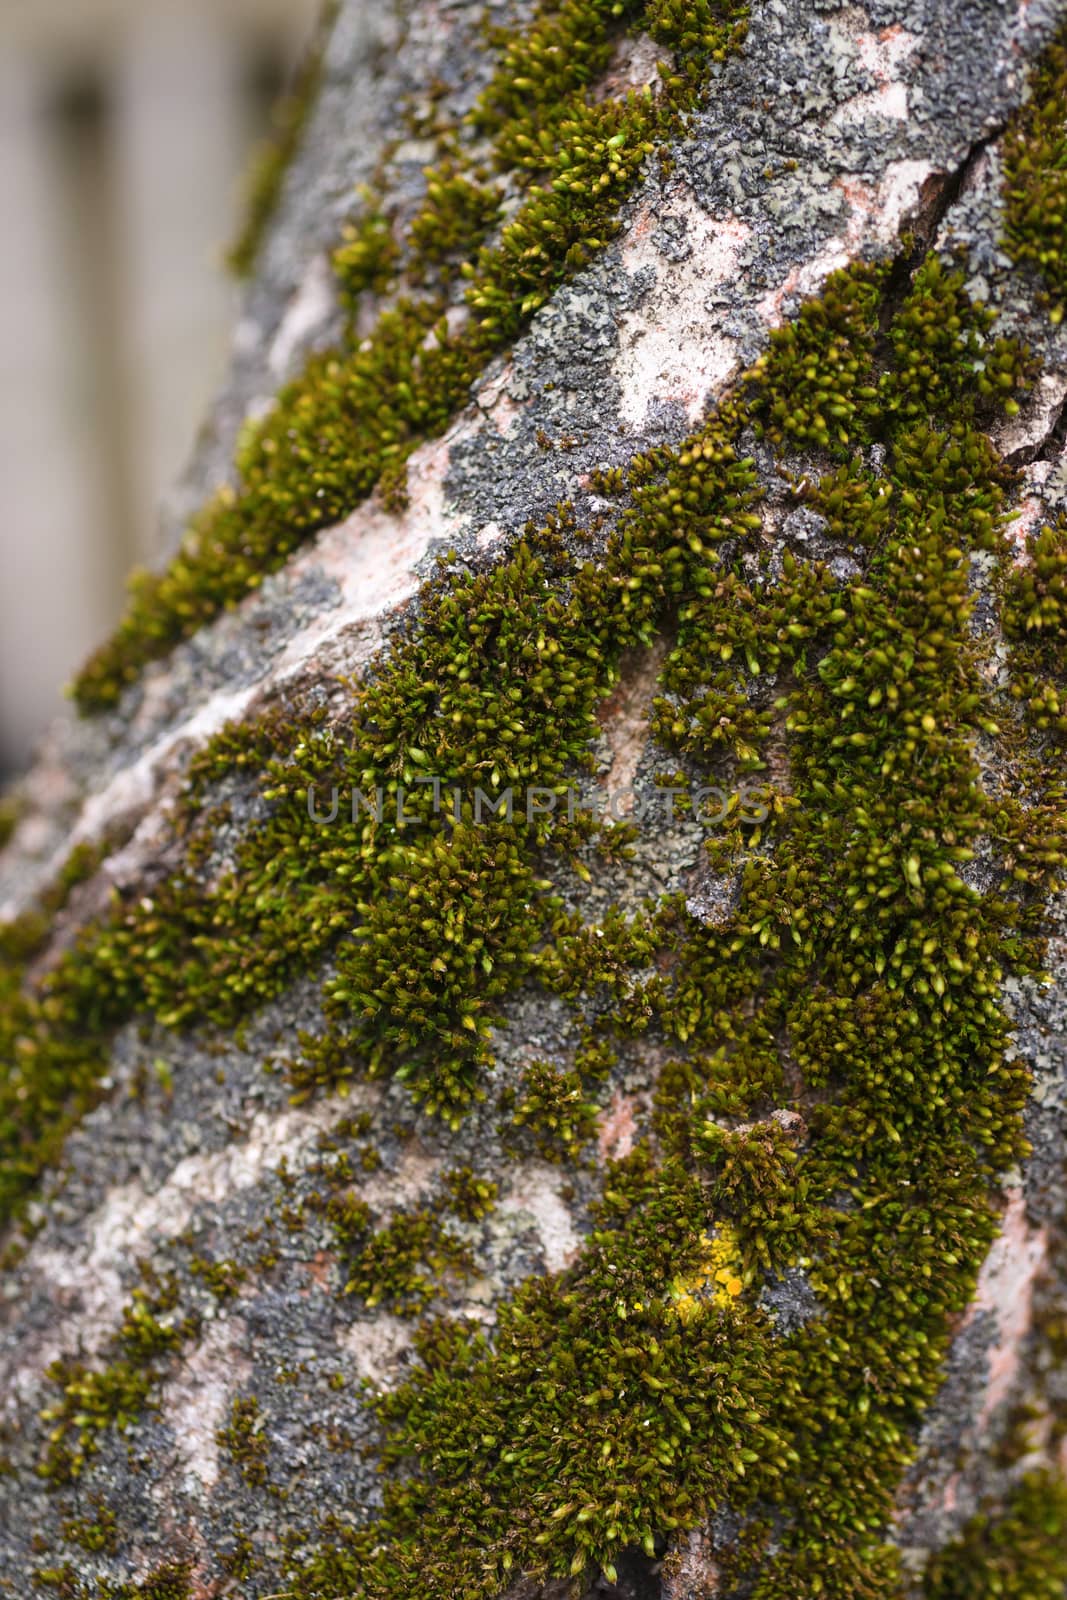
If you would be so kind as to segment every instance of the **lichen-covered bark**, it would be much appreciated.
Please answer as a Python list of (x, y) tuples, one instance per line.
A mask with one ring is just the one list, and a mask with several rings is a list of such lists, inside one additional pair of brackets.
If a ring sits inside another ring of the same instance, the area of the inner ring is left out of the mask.
[[(228, 383), (166, 516), (172, 576), (81, 680), (84, 711), (54, 731), (15, 797), (0, 865), (0, 1031), (5, 1061), (0, 1592), (96, 1596), (653, 1596), (1057, 1596), (1065, 1591), (1067, 1212), (1067, 914), (1062, 901), (1067, 367), (1059, 195), (1064, 94), (1059, 46), (1026, 85), (1064, 16), (1056, 4), (680, 5), (493, 7), (508, 36), (485, 35), (480, 3), (345, 1), (249, 288)], [(529, 815), (477, 828), (472, 796), (506, 785), (626, 800), (613, 831)], [(664, 800), (665, 783), (736, 797), (715, 826)], [(388, 791), (378, 827), (350, 813), (350, 792)], [(414, 831), (393, 826), (398, 785), (407, 787)], [(435, 815), (422, 776), (459, 790)]]

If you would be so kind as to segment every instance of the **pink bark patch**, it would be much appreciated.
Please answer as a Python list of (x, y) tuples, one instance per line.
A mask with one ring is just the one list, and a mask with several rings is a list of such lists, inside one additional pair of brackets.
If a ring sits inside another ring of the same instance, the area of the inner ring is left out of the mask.
[(1048, 1240), (1046, 1228), (1033, 1229), (1027, 1221), (1025, 1199), (1021, 1188), (1010, 1190), (1001, 1232), (986, 1258), (979, 1277), (975, 1298), (963, 1326), (967, 1326), (980, 1311), (990, 1312), (996, 1320), (998, 1336), (988, 1355), (988, 1381), (977, 1426), (980, 1433), (996, 1410), (1007, 1400), (1019, 1370), (1021, 1345), (1032, 1327), (1033, 1286), (1047, 1259)]
[(598, 1151), (601, 1159), (622, 1159), (632, 1151), (636, 1129), (634, 1109), (637, 1102), (636, 1097), (627, 1096), (617, 1091), (608, 1107), (599, 1118)]

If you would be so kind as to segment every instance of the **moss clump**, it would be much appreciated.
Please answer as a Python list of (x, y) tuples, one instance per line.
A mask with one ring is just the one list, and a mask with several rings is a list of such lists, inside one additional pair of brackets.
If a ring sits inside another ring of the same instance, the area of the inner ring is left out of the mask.
[(1029, 262), (1038, 269), (1053, 299), (1053, 321), (1060, 322), (1067, 279), (1067, 51), (1067, 36), (1062, 29), (1049, 47), (1031, 78), (1031, 97), (1013, 118), (1004, 137), (1004, 160), (1005, 244), (1014, 262)]
[[(1035, 764), (1004, 798), (984, 792), (974, 747), (998, 736), (999, 702), (972, 621), (971, 554), (1001, 556), (1014, 478), (982, 431), (1024, 381), (1025, 353), (993, 342), (985, 314), (964, 302), (960, 276), (928, 263), (899, 292), (892, 276), (864, 268), (835, 278), (795, 335), (784, 329), (739, 395), (678, 448), (634, 460), (615, 530), (583, 533), (565, 511), (480, 576), (443, 571), (426, 593), (420, 622), (358, 690), (341, 726), (313, 717), (224, 736), (198, 766), (205, 785), (249, 752), (270, 756), (262, 790), (272, 810), (240, 843), (234, 874), (207, 887), (190, 867), (92, 933), (53, 980), (46, 1050), (143, 1007), (171, 1026), (206, 1018), (229, 1023), (331, 950), (330, 1025), (292, 1069), (300, 1093), (372, 1069), (406, 1074), (418, 1099), (456, 1121), (481, 1091), (493, 1008), (518, 981), (538, 981), (581, 1008), (587, 1028), (573, 1071), (602, 1076), (613, 1038), (656, 1027), (666, 1049), (652, 1144), (611, 1169), (585, 1250), (568, 1272), (525, 1285), (503, 1310), (493, 1343), (439, 1323), (419, 1345), (424, 1366), (379, 1406), (389, 1476), (384, 1513), (371, 1529), (331, 1535), (289, 1581), (299, 1596), (357, 1580), (368, 1600), (497, 1594), (511, 1573), (612, 1572), (620, 1551), (695, 1524), (720, 1502), (775, 1530), (775, 1551), (751, 1580), (762, 1600), (885, 1593), (896, 1563), (880, 1536), (950, 1335), (996, 1228), (995, 1175), (1021, 1156), (1026, 1073), (1006, 1056), (1001, 976), (1039, 970), (1042, 904), (1066, 859), (1063, 797)], [(675, 900), (590, 927), (552, 901), (548, 865), (612, 847), (604, 831), (550, 814), (474, 823), (469, 792), (535, 785), (560, 792), (586, 753), (624, 650), (650, 642), (670, 623), (676, 634), (659, 726), (670, 758), (725, 786), (766, 760), (768, 815), (758, 831), (732, 822), (710, 856), (737, 884), (722, 922), (706, 926)], [(327, 1205), (354, 1265), (354, 1293), (422, 1305), (444, 1231), (436, 1205), (373, 1228), (347, 1164)], [(762, 547), (759, 483), (741, 441), (753, 425), (784, 446), (805, 439), (807, 476), (788, 490), (864, 556), (857, 578)], [(803, 1272), (822, 1313), (784, 1339), (750, 1292), (767, 1266)], [(727, 669), (737, 737), (717, 739), (701, 709), (701, 665)], [(325, 826), (308, 816), (308, 786), (385, 792), (383, 812), (346, 806)], [(983, 839), (992, 841), (992, 885), (980, 895), (960, 871)], [(718, 1240), (737, 1262), (719, 1305), (708, 1254)], [(961, 381), (980, 351), (998, 353), (987, 386)]]
[(674, 72), (682, 74), (691, 81), (699, 81), (709, 61), (720, 62), (742, 45), (747, 31), (747, 11), (741, 6), (723, 6), (711, 0), (654, 0), (647, 13), (647, 27), (651, 36), (674, 51)]
[[(347, 1188), (331, 1194), (324, 1207), (324, 1213), (332, 1225), (339, 1243), (345, 1247), (357, 1247), (364, 1241), (372, 1226), (372, 1214), (368, 1205), (358, 1199), (353, 1191)], [(331, 1178), (335, 1178), (335, 1174), (331, 1173)]]
[[(78, 677), (74, 694), (83, 712), (109, 707), (147, 664), (255, 587), (312, 533), (344, 516), (380, 482), (394, 501), (403, 499), (404, 461), (419, 442), (438, 433), (468, 396), (471, 384), (498, 350), (512, 341), (560, 282), (587, 262), (613, 233), (619, 204), (680, 111), (697, 103), (707, 64), (740, 41), (745, 10), (731, 0), (703, 8), (696, 24), (665, 5), (610, 5), (601, 0), (569, 0), (522, 30), (499, 36), (502, 64), (465, 126), (451, 130), (446, 159), (429, 175), (426, 205), (398, 244), (389, 218), (375, 204), (337, 258), (340, 285), (353, 311), (362, 293), (386, 287), (398, 255), (408, 289), (382, 312), (371, 336), (312, 359), (303, 375), (282, 390), (270, 415), (250, 428), (238, 454), (239, 492), (221, 494), (197, 517), (175, 561), (161, 574), (134, 574), (127, 612), (113, 638), (96, 653)], [(680, 48), (684, 71), (663, 81), (660, 94), (598, 100), (589, 92), (590, 77), (606, 65), (621, 25), (640, 31), (646, 24), (667, 48)], [(491, 165), (512, 173), (525, 200), (492, 242), (486, 242), (497, 217), (496, 194), (463, 153), (473, 133), (490, 137)], [(454, 331), (444, 313), (461, 302), (467, 314)]]
[(192, 1600), (192, 1564), (168, 1562), (160, 1566), (146, 1579), (139, 1583), (113, 1583), (106, 1579), (97, 1580), (88, 1588), (69, 1565), (59, 1569), (40, 1570), (34, 1574), (34, 1584), (57, 1591), (61, 1600)]
[[(857, 446), (885, 436), (887, 423), (928, 422), (950, 414), (960, 423), (995, 402), (1009, 415), (1019, 409), (1015, 394), (1027, 378), (1028, 358), (1016, 341), (990, 338), (995, 313), (966, 296), (960, 271), (950, 272), (933, 253), (920, 264), (907, 297), (889, 329), (891, 365), (879, 372), (874, 351), (882, 342), (874, 311), (886, 283), (887, 267), (863, 268), (838, 277), (819, 300), (803, 306), (796, 320), (773, 332), (770, 353), (754, 367), (754, 415), (774, 443), (817, 448), (846, 455)], [(760, 381), (769, 364), (776, 370), (773, 384)]]
[(144, 1365), (175, 1350), (197, 1331), (198, 1324), (194, 1316), (178, 1314), (179, 1286), (177, 1278), (171, 1274), (162, 1276), (149, 1267), (145, 1267), (146, 1286), (135, 1290), (124, 1308), (118, 1336), (118, 1347), (129, 1359)]
[(480, 1221), (493, 1212), (500, 1188), (495, 1181), (476, 1175), (470, 1167), (453, 1168), (443, 1174), (443, 1184), (447, 1198), (447, 1209), (461, 1220), (468, 1222)]
[(1067, 685), (1064, 681), (1064, 644), (1067, 639), (1067, 523), (1062, 517), (1053, 525), (1028, 536), (1023, 563), (1013, 566), (1003, 582), (1003, 617), (1005, 634), (1015, 643), (1015, 667), (1010, 692), (1020, 705), (1028, 727), (1059, 745), (1067, 736)]
[(226, 1550), (217, 1554), (222, 1568), (228, 1575), (240, 1581), (247, 1581), (253, 1577), (262, 1564), (255, 1553), (255, 1546), (250, 1536), (242, 1529), (236, 1528), (231, 1537), (231, 1542)]
[[(495, 1017), (490, 1002), (512, 988), (529, 962), (529, 909), (548, 884), (533, 877), (514, 829), (503, 828), (499, 833), (459, 826), (447, 837), (436, 835), (424, 845), (396, 850), (389, 894), (367, 905), (358, 944), (340, 959), (338, 980), (326, 990), (331, 1010), (348, 1016), (354, 1008), (368, 1018), (373, 1057), (388, 1047), (392, 1056), (405, 1058), (400, 1072), (429, 1111), (455, 1111), (482, 1094), (475, 1074), (488, 1059), (488, 1030)], [(359, 1033), (346, 1040), (347, 1049), (359, 1050)]]
[(957, 1542), (935, 1556), (927, 1570), (924, 1583), (925, 1600), (1061, 1600), (1067, 1585), (1067, 1483), (1046, 1471), (1027, 1474), (1001, 1511), (974, 1517)]
[(344, 1259), (345, 1293), (358, 1295), (370, 1309), (382, 1304), (400, 1315), (415, 1316), (454, 1282), (469, 1277), (475, 1269), (472, 1247), (447, 1224), (449, 1215), (469, 1224), (482, 1220), (494, 1210), (499, 1186), (478, 1176), (468, 1167), (450, 1169), (442, 1174), (441, 1193), (427, 1205), (395, 1212), (383, 1225), (377, 1227), (371, 1207), (357, 1197), (351, 1163), (344, 1153), (317, 1168), (328, 1188), (312, 1202), (330, 1223)]
[(151, 1389), (151, 1376), (142, 1366), (121, 1359), (100, 1371), (94, 1371), (79, 1363), (56, 1362), (48, 1370), (48, 1376), (62, 1387), (62, 1400), (42, 1413), (43, 1420), (51, 1424), (47, 1451), (40, 1468), (41, 1474), (55, 1484), (69, 1483), (80, 1476), (90, 1455), (96, 1451), (99, 1433), (109, 1428), (126, 1429), (135, 1421), (145, 1407)]
[(113, 1554), (117, 1550), (119, 1541), (119, 1527), (117, 1515), (97, 1496), (91, 1498), (93, 1514), (91, 1518), (87, 1516), (67, 1523), (64, 1527), (64, 1538), (91, 1553)]
[(364, 189), (364, 198), (368, 209), (357, 223), (346, 224), (342, 231), (343, 243), (333, 254), (333, 268), (342, 300), (351, 314), (355, 313), (364, 294), (371, 293), (381, 295), (388, 290), (394, 280), (400, 260), (400, 252), (388, 218), (376, 205), (372, 191)]
[[(612, 1579), (614, 1552), (631, 1544), (653, 1549), (655, 1530), (692, 1516), (700, 1499), (717, 1496), (749, 1461), (784, 1462), (782, 1447), (758, 1400), (764, 1384), (747, 1358), (744, 1314), (717, 1310), (687, 1322), (678, 1313), (674, 1280), (700, 1265), (703, 1203), (698, 1182), (678, 1170), (657, 1173), (639, 1164), (613, 1170), (614, 1207), (602, 1217), (579, 1270), (562, 1280), (530, 1281), (502, 1313), (491, 1350), (484, 1337), (453, 1325), (420, 1344), (426, 1367), (396, 1402), (384, 1396), (378, 1406), (391, 1435), (386, 1459), (399, 1462), (415, 1454), (433, 1466), (437, 1481), (407, 1477), (388, 1481), (386, 1525), (423, 1528), (417, 1539), (374, 1553), (370, 1539), (356, 1538), (367, 1593), (401, 1593), (419, 1571), (427, 1593), (489, 1594), (515, 1572), (562, 1548), (573, 1574), (595, 1563)], [(456, 1521), (469, 1515), (468, 1486), (475, 1485), (495, 1532), (474, 1560), (461, 1554)], [(480, 1398), (472, 1406), (472, 1381)]]
[(217, 1442), (233, 1460), (246, 1484), (253, 1487), (266, 1485), (268, 1481), (268, 1468), (269, 1442), (266, 1436), (258, 1399), (254, 1396), (235, 1396), (231, 1404), (229, 1422), (217, 1432)]
[[(840, 449), (865, 439), (864, 416), (868, 404), (877, 398), (876, 386), (861, 381), (871, 370), (877, 327), (875, 312), (888, 268), (874, 267), (836, 276), (820, 298), (804, 304), (795, 320), (774, 331), (770, 353), (756, 364), (752, 378), (756, 397), (752, 412), (775, 443)], [(774, 368), (775, 382), (761, 381), (770, 366)]]
[(426, 268), (471, 258), (499, 220), (501, 197), (499, 190), (488, 181), (488, 175), (483, 168), (470, 177), (453, 157), (426, 171), (426, 203), (411, 224), (410, 241), (416, 262)]
[(564, 1159), (572, 1156), (595, 1136), (597, 1123), (597, 1106), (586, 1099), (581, 1075), (575, 1070), (561, 1070), (545, 1062), (533, 1062), (523, 1072), (517, 1091), (504, 1102), (504, 1110), (511, 1110), (510, 1127), (531, 1129), (538, 1152), (549, 1159)]
[(111, 1428), (127, 1430), (143, 1412), (161, 1375), (160, 1363), (198, 1330), (198, 1321), (193, 1315), (178, 1315), (179, 1284), (173, 1276), (161, 1276), (150, 1267), (144, 1267), (145, 1286), (135, 1290), (123, 1310), (119, 1331), (108, 1351), (109, 1362), (99, 1369), (61, 1359), (48, 1368), (48, 1377), (61, 1388), (60, 1399), (42, 1412), (42, 1419), (50, 1424), (46, 1451), (38, 1470), (55, 1487), (78, 1480), (98, 1447), (101, 1433)]
[(65, 910), (73, 892), (95, 872), (107, 854), (126, 840), (122, 831), (110, 834), (98, 842), (75, 845), (53, 881), (38, 897), (37, 904), (11, 923), (0, 924), (0, 1059), (4, 1064), (0, 1082), (0, 1218), (8, 1218), (18, 1198), (45, 1164), (58, 1156), (66, 1130), (95, 1102), (97, 1077), (104, 1073), (102, 1042), (96, 1029), (56, 1029), (60, 1009), (51, 1004), (44, 990), (33, 991), (27, 981), (28, 969), (45, 951), (56, 918)]
[(275, 127), (272, 139), (257, 153), (246, 181), (245, 217), (240, 232), (227, 252), (226, 261), (232, 273), (241, 278), (252, 276), (268, 228), (277, 210), (286, 174), (300, 146), (307, 123), (320, 89), (327, 43), (340, 10), (340, 0), (323, 0), (319, 23), (290, 90), (280, 100), (273, 113)]
[(716, 1214), (732, 1220), (735, 1252), (743, 1258), (750, 1281), (760, 1269), (770, 1269), (795, 1261), (799, 1255), (812, 1253), (817, 1241), (812, 1238), (807, 1178), (792, 1175), (800, 1163), (796, 1134), (773, 1119), (733, 1131), (709, 1121), (693, 1133), (693, 1145), (711, 1175), (710, 1195)]
[(1028, 375), (1027, 353), (1012, 339), (991, 337), (996, 315), (989, 307), (969, 300), (960, 272), (950, 272), (936, 255), (929, 256), (920, 267), (911, 290), (890, 331), (895, 371), (882, 377), (878, 402), (889, 404), (900, 419), (926, 421), (951, 413), (955, 418), (971, 418), (977, 410), (995, 401), (1007, 416), (1019, 411), (1015, 396)]
[(1036, 658), (1046, 670), (1054, 670), (1062, 664), (1062, 646), (1067, 633), (1067, 519), (1060, 518), (1054, 526), (1042, 528), (1027, 540), (1026, 561), (1013, 569), (1007, 586), (1003, 615), (1005, 632), (1014, 640), (1025, 640), (1034, 647)]
[(229, 1259), (211, 1261), (198, 1256), (190, 1261), (190, 1270), (193, 1275), (201, 1279), (216, 1299), (225, 1300), (234, 1298), (238, 1293), (247, 1276), (247, 1270), (237, 1262)]
[(421, 1208), (397, 1213), (385, 1226), (370, 1234), (351, 1265), (345, 1292), (359, 1295), (370, 1309), (380, 1304), (407, 1316), (419, 1312), (433, 1298), (445, 1292), (449, 1278), (471, 1276), (474, 1262), (468, 1246), (456, 1237), (433, 1209)]
[(23, 804), (14, 796), (0, 797), (0, 850), (10, 841), (19, 821), (23, 810)]

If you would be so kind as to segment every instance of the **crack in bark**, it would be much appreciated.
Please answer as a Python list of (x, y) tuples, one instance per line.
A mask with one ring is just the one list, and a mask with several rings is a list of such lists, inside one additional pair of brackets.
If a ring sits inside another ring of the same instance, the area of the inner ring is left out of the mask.
[(1006, 118), (969, 146), (956, 166), (946, 173), (932, 173), (922, 186), (916, 214), (908, 230), (915, 243), (907, 255), (901, 254), (893, 263), (887, 279), (879, 325), (882, 333), (886, 333), (906, 297), (914, 273), (931, 247), (946, 218), (960, 197), (969, 178), (990, 147), (1001, 138), (1008, 125)]

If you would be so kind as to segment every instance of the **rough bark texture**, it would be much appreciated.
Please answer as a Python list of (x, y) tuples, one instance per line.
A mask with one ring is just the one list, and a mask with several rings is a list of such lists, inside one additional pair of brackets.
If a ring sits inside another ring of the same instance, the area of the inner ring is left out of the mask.
[[(593, 473), (687, 438), (835, 270), (860, 262), (920, 257), (925, 246), (962, 260), (967, 294), (997, 308), (998, 331), (1031, 347), (1035, 376), (1019, 413), (986, 424), (998, 452), (1016, 464), (1014, 541), (1065, 508), (1061, 415), (1067, 392), (1067, 335), (1003, 244), (1002, 136), (1063, 8), (985, 0), (880, 0), (844, 7), (804, 0), (754, 0), (744, 43), (710, 68), (711, 93), (674, 134), (669, 164), (651, 157), (620, 211), (620, 232), (566, 281), (474, 383), (468, 404), (409, 456), (407, 506), (372, 495), (306, 543), (252, 593), (146, 669), (114, 711), (57, 726), (19, 791), (19, 821), (0, 859), (0, 915), (9, 921), (35, 907), (77, 844), (109, 841), (102, 860), (54, 917), (25, 981), (40, 985), (82, 928), (105, 919), (114, 890), (127, 905), (150, 897), (184, 859), (187, 825), (179, 803), (193, 757), (226, 725), (283, 704), (342, 716), (346, 686), (419, 623), (419, 586), (449, 549), (462, 573), (487, 571), (564, 501), (581, 527), (614, 515)], [(345, 1288), (351, 1270), (322, 1204), (324, 1149), (353, 1154), (355, 1194), (379, 1221), (440, 1196), (442, 1172), (468, 1166), (500, 1186), (494, 1210), (453, 1225), (477, 1266), (445, 1278), (439, 1308), (486, 1329), (522, 1280), (567, 1269), (580, 1257), (608, 1159), (626, 1156), (648, 1131), (657, 1072), (679, 1048), (654, 1027), (618, 1043), (618, 1060), (596, 1093), (596, 1159), (547, 1160), (535, 1143), (507, 1148), (498, 1099), (535, 1060), (570, 1062), (581, 1030), (566, 1000), (530, 983), (500, 1001), (490, 1096), (452, 1126), (416, 1110), (402, 1078), (361, 1076), (293, 1105), (286, 1071), (304, 1029), (319, 1033), (329, 956), (234, 1028), (182, 1027), (139, 1013), (114, 1031), (105, 1081), (15, 1224), (3, 1284), (0, 1368), (6, 1474), (0, 1477), (0, 1593), (27, 1594), (36, 1578), (63, 1594), (160, 1593), (165, 1564), (186, 1564), (173, 1592), (200, 1596), (358, 1593), (294, 1575), (331, 1512), (342, 1531), (374, 1518), (382, 1501), (375, 1426), (360, 1378), (388, 1390), (412, 1370), (413, 1319)], [(1003, 981), (1015, 1057), (1034, 1074), (1025, 1119), (1031, 1150), (995, 1189), (1000, 1225), (967, 1311), (954, 1317), (940, 1390), (926, 1410), (886, 1537), (901, 1553), (898, 1578), (818, 1578), (798, 1564), (791, 1588), (759, 1588), (779, 1524), (743, 1572), (729, 1562), (743, 1528), (727, 1497), (689, 1526), (653, 1528), (651, 1547), (624, 1549), (613, 1572), (524, 1578), (510, 1595), (596, 1593), (692, 1600), (719, 1594), (919, 1593), (930, 1558), (956, 1541), (979, 1510), (995, 1517), (1030, 1473), (1067, 1473), (1061, 1333), (1067, 1287), (1064, 1121), (1067, 1110), (1067, 909), (1049, 900), (1048, 985), (1026, 976)], [(433, 141), (397, 126), (405, 100), (456, 120), (487, 85), (495, 60), (480, 31), (482, 0), (413, 0), (401, 7), (345, 0), (328, 46), (321, 91), (290, 171), (236, 333), (231, 376), (165, 517), (168, 552), (197, 508), (233, 476), (239, 433), (314, 352), (344, 337), (329, 255), (372, 181), (402, 218), (420, 205)], [(149, 1390), (93, 1434), (93, 1452), (66, 1483), (40, 1476), (65, 1379), (48, 1371), (60, 1358), (106, 1367), (146, 1263), (178, 1288), (163, 1317), (197, 1323), (157, 1357)], [(565, 875), (564, 898), (587, 922), (680, 892), (696, 922), (722, 927), (735, 912), (740, 880), (704, 865), (701, 827), (684, 816), (638, 833), (633, 860)], [(671, 768), (648, 729), (668, 642), (626, 654), (593, 751), (600, 787), (652, 791), (654, 772)], [(781, 486), (772, 452), (755, 440), (765, 550), (827, 561), (843, 585), (860, 575), (853, 553)], [(193, 868), (207, 882), (233, 862), (237, 839), (270, 807), (246, 771), (219, 786), (230, 812)], [(821, 1313), (803, 1269), (745, 1278), (783, 1339)], [(654, 81), (657, 50), (644, 34), (619, 44), (603, 92)], [(805, 1112), (805, 1090), (787, 1081), (752, 1120)], [(763, 754), (787, 790), (789, 743), (780, 729)], [(990, 788), (1014, 781), (993, 746), (978, 755)], [(794, 479), (822, 465), (794, 449)]]

